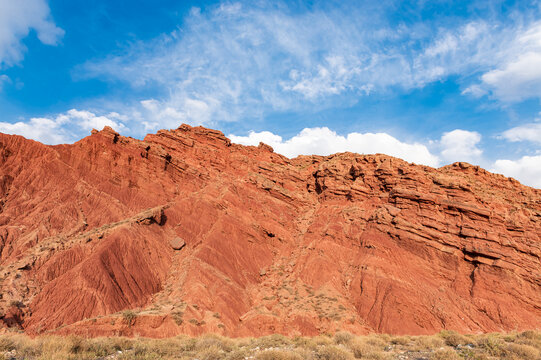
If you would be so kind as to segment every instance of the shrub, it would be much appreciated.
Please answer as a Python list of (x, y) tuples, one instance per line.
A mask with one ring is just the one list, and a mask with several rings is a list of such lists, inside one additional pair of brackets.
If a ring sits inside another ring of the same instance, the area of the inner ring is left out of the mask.
[(529, 360), (530, 359), (539, 359), (540, 351), (534, 347), (527, 345), (511, 343), (506, 347), (506, 353), (510, 354), (514, 358)]
[(87, 340), (84, 344), (84, 352), (88, 353), (97, 357), (104, 357), (109, 355), (115, 352), (123, 349), (121, 346), (117, 345), (117, 342), (120, 343), (120, 339), (110, 338), (94, 338), (96, 339)]
[(244, 360), (249, 358), (252, 356), (252, 352), (249, 350), (245, 348), (238, 348), (240, 349), (235, 349), (228, 353), (226, 357), (223, 359), (228, 360)]
[(12, 300), (11, 302), (10, 300), (9, 306), (11, 307), (15, 307), (20, 309), (21, 308), (25, 307), (23, 302), (18, 300)]
[(460, 358), (456, 353), (456, 352), (450, 349), (439, 349), (430, 355), (430, 360), (460, 360)]
[(412, 338), (413, 342), (413, 349), (411, 350), (418, 351), (436, 349), (440, 348), (444, 346), (444, 340), (437, 336), (418, 336)]
[(388, 335), (384, 334), (379, 334), (377, 335), (370, 335), (364, 338), (363, 341), (367, 344), (373, 347), (378, 349), (383, 350), (387, 347), (390, 342), (392, 338)]
[(278, 334), (274, 334), (272, 335), (266, 336), (256, 339), (254, 343), (255, 346), (258, 346), (263, 349), (269, 348), (282, 347), (291, 344), (291, 340), (288, 338), (282, 335)]
[(312, 339), (315, 344), (319, 346), (324, 346), (329, 345), (333, 343), (332, 338), (328, 337), (330, 336), (322, 335), (318, 335)]
[(171, 314), (172, 318), (174, 321), (178, 326), (182, 325), (183, 321), (183, 317), (184, 313), (183, 312), (179, 310), (180, 311), (176, 311), (172, 313)]
[(503, 353), (503, 342), (495, 336), (493, 335), (489, 335), (485, 336), (481, 337), (483, 338), (478, 339), (477, 344), (480, 348), (486, 351), (489, 355), (494, 356), (501, 356)]
[(124, 323), (129, 327), (130, 327), (135, 324), (135, 323), (137, 317), (137, 315), (134, 311), (130, 310), (126, 310), (122, 312), (122, 318)]
[(220, 336), (212, 334), (208, 334), (198, 338), (195, 347), (196, 350), (200, 350), (213, 347), (216, 347), (221, 350), (228, 352), (232, 350), (234, 346), (234, 342), (230, 339), (224, 338)]
[(533, 340), (541, 340), (541, 333), (532, 330), (528, 330), (521, 333), (516, 336), (519, 338)]
[(218, 360), (223, 359), (224, 352), (220, 347), (216, 345), (212, 345), (204, 349), (199, 350), (194, 357), (201, 360)]
[(82, 338), (74, 336), (70, 336), (65, 340), (68, 344), (68, 351), (72, 354), (77, 354), (84, 350), (84, 341)]
[(445, 343), (449, 346), (456, 347), (459, 345), (465, 345), (470, 343), (470, 339), (454, 331), (447, 331), (445, 330), (440, 332), (440, 336), (444, 339)]
[(255, 359), (260, 360), (302, 360), (303, 358), (298, 354), (294, 352), (287, 350), (280, 350), (275, 349), (271, 350), (266, 350), (258, 353), (255, 357)]
[(1, 337), (0, 338), (0, 352), (5, 352), (10, 351), (16, 349), (16, 345), (14, 340), (10, 337), (3, 336)]
[(391, 340), (391, 344), (398, 345), (406, 345), (410, 343), (410, 338), (406, 336), (400, 336), (398, 337), (393, 337)]
[(532, 331), (525, 331), (525, 332), (518, 334), (514, 342), (516, 343), (528, 345), (536, 348), (541, 351), (541, 334), (540, 332)]
[(358, 339), (356, 339), (349, 343), (349, 348), (350, 348), (355, 358), (360, 359), (365, 359), (378, 360), (387, 358), (387, 354), (385, 354), (383, 350), (378, 346), (371, 345)]
[(352, 334), (346, 331), (340, 331), (334, 334), (334, 342), (337, 344), (348, 344), (354, 337)]
[(353, 354), (346, 350), (340, 347), (332, 345), (321, 347), (317, 350), (318, 359), (325, 360), (349, 360), (354, 359)]

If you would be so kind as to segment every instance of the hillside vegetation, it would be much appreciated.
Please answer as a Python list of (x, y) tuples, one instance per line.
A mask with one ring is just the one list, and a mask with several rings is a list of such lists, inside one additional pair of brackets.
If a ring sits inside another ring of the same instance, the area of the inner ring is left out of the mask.
[(87, 339), (74, 336), (63, 337), (55, 336), (44, 336), (32, 338), (22, 334), (10, 334), (0, 336), (0, 357), (11, 360), (30, 359), (131, 359), (140, 360), (161, 359), (238, 360), (245, 359), (268, 360), (274, 359), (283, 360), (311, 359), (334, 360), (364, 359), (379, 360), (395, 359), (438, 360), (469, 359), (473, 360), (506, 359), (519, 359), (532, 360), (541, 359), (541, 331), (531, 331), (504, 334), (462, 335), (455, 332), (444, 331), (432, 336), (390, 336), (385, 334), (362, 336), (355, 336), (347, 332), (339, 332), (332, 336), (302, 337), (292, 338), (276, 335), (257, 338), (241, 338), (235, 339), (212, 335), (197, 337), (182, 336), (166, 339), (130, 338), (116, 337)]

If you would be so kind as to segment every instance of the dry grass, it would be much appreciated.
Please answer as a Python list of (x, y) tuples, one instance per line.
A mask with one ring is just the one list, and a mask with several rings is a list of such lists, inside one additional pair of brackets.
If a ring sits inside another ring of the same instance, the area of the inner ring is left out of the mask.
[(117, 337), (88, 339), (74, 336), (63, 337), (53, 336), (44, 336), (32, 338), (17, 333), (0, 336), (0, 359), (25, 360), (89, 360), (93, 359), (144, 360), (164, 359), (235, 360), (253, 359), (258, 360), (343, 360), (364, 359), (368, 360), (417, 359), (444, 360), (541, 360), (541, 333), (537, 331), (528, 331), (520, 333), (469, 335), (463, 335), (445, 330), (438, 334), (430, 336), (400, 336), (378, 335), (356, 336), (347, 332), (338, 332), (332, 336), (322, 335), (314, 337), (302, 337), (290, 338), (280, 335), (273, 335), (257, 338), (230, 339), (216, 335), (205, 335), (197, 338), (182, 336), (166, 339), (128, 338)]

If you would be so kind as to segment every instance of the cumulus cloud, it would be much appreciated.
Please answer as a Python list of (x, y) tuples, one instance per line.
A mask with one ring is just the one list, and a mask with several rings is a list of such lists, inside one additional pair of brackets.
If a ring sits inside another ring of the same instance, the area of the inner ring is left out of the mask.
[(481, 140), (481, 135), (477, 132), (458, 129), (443, 134), (439, 142), (442, 149), (441, 151), (441, 155), (444, 160), (449, 162), (464, 161), (474, 163), (479, 161), (483, 152), (478, 146)]
[(541, 154), (536, 156), (524, 156), (517, 160), (510, 160), (504, 159), (496, 160), (491, 171), (503, 174), (507, 176), (513, 177), (525, 184), (541, 189)]
[(319, 128), (306, 128), (296, 135), (287, 139), (268, 131), (255, 132), (251, 131), (246, 136), (228, 135), (234, 143), (256, 146), (261, 142), (272, 146), (276, 152), (292, 158), (301, 155), (329, 155), (335, 153), (348, 151), (363, 154), (382, 153), (401, 158), (407, 161), (436, 167), (459, 161), (465, 161), (479, 164), (481, 161), (491, 171), (515, 178), (526, 185), (541, 188), (541, 155), (531, 156), (525, 156), (517, 160), (500, 159), (495, 161), (490, 161), (483, 157), (483, 152), (479, 147), (481, 140), (481, 135), (477, 132), (458, 129), (443, 134), (439, 140), (431, 142), (427, 145), (419, 143), (409, 143), (401, 141), (386, 133), (350, 133), (344, 136), (340, 135), (326, 127)]
[(49, 45), (56, 45), (64, 34), (63, 30), (56, 26), (51, 17), (49, 7), (46, 0), (0, 0), (0, 69), (3, 66), (10, 66), (17, 63), (22, 59), (25, 48), (21, 41), (25, 37), (29, 34), (30, 30), (35, 30), (38, 38), (43, 43)]
[(33, 118), (26, 122), (18, 122), (14, 123), (0, 122), (0, 132), (8, 134), (14, 134), (23, 136), (29, 139), (33, 139), (48, 144), (57, 144), (69, 142), (72, 138), (72, 136), (63, 126), (65, 123), (62, 118), (51, 119), (45, 118)]
[(343, 137), (325, 126), (320, 128), (305, 128), (298, 134), (287, 140), (268, 131), (258, 132), (251, 132), (246, 136), (229, 135), (232, 141), (244, 145), (256, 145), (261, 141), (273, 147), (275, 151), (289, 157), (294, 157), (300, 155), (328, 155), (339, 152), (349, 151), (364, 154), (383, 153), (417, 163), (436, 167), (439, 163), (438, 157), (432, 154), (425, 145), (418, 143), (405, 143), (386, 133), (362, 133), (352, 132)]
[(99, 129), (100, 131), (104, 126), (109, 126), (113, 128), (118, 131), (121, 131), (125, 129), (125, 126), (120, 122), (112, 120), (117, 119), (121, 120), (126, 119), (117, 113), (111, 113), (106, 116), (98, 116), (92, 112), (86, 111), (80, 111), (75, 109), (71, 109), (65, 114), (60, 115), (57, 117), (57, 121), (59, 120), (65, 123), (71, 123), (76, 125), (83, 130)]
[(465, 161), (474, 163), (485, 162), (483, 158), (483, 152), (479, 145), (482, 137), (478, 132), (459, 129), (444, 133), (438, 141), (429, 141), (425, 144), (416, 142), (410, 143), (401, 141), (386, 133), (361, 133), (353, 132), (344, 136), (340, 135), (326, 127), (319, 128), (305, 128), (298, 134), (286, 140), (280, 136), (268, 131), (256, 132), (252, 131), (246, 136), (229, 135), (233, 142), (245, 145), (256, 145), (261, 142), (271, 145), (277, 152), (290, 157), (313, 154), (322, 155), (329, 155), (334, 153), (347, 151), (365, 154), (383, 153), (417, 163), (436, 167), (458, 161)]
[(124, 117), (116, 113), (111, 113), (106, 116), (99, 116), (91, 112), (72, 109), (65, 113), (52, 118), (38, 117), (32, 118), (26, 122), (22, 121), (14, 123), (0, 122), (0, 132), (10, 134), (15, 134), (19, 135), (48, 144), (53, 144), (70, 143), (79, 139), (74, 132), (89, 131), (94, 128), (101, 130), (105, 126), (110, 126), (119, 131), (126, 128), (121, 121)]

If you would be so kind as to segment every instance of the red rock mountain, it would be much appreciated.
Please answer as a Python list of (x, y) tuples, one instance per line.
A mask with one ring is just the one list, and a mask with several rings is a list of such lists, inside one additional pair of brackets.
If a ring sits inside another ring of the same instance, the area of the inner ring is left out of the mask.
[(269, 146), (249, 147), (232, 144), (220, 131), (184, 125), (178, 129), (145, 136), (144, 141), (123, 137), (108, 127), (72, 145), (47, 146), (18, 136), (0, 135), (0, 305), (1, 327), (19, 327), (29, 334), (135, 335), (159, 337), (210, 332), (233, 336), (253, 336), (274, 333), (311, 335), (343, 329), (358, 333), (426, 334), (449, 328), (467, 333), (541, 328), (541, 191), (465, 163), (457, 163), (437, 169), (416, 165), (388, 156), (344, 153), (327, 156), (302, 156), (291, 160), (273, 152)]

